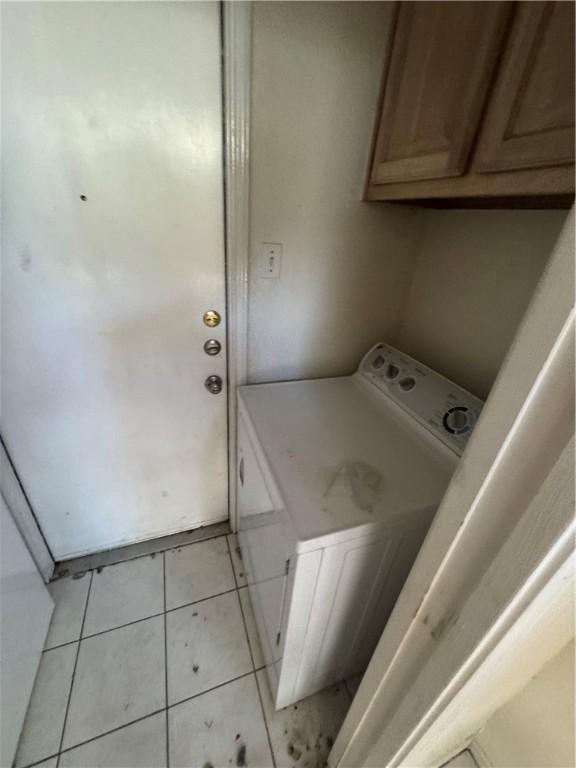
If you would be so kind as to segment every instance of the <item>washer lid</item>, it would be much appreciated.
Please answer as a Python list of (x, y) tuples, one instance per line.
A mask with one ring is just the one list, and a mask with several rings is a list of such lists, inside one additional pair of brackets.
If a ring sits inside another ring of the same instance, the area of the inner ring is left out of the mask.
[(410, 523), (427, 522), (443, 496), (457, 461), (454, 454), (389, 399), (384, 397), (359, 374), (349, 377), (245, 386), (239, 389), (240, 406), (266, 458), (270, 473), (300, 541), (308, 541), (360, 526), (369, 528)]

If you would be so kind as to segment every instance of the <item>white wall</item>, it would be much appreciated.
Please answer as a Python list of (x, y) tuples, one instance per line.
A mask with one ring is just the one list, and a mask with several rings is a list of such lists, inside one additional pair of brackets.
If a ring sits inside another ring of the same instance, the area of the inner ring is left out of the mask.
[[(392, 342), (483, 398), (488, 394), (565, 219), (566, 211), (437, 211), (361, 201), (390, 19), (390, 4), (353, 2), (262, 2), (254, 3), (251, 176), (251, 249), (249, 291), (249, 381), (258, 381), (339, 375), (353, 371), (366, 348), (380, 338)], [(257, 273), (261, 242), (282, 242), (285, 248), (280, 280), (261, 279)]]
[(413, 274), (397, 340), (400, 347), (482, 398), (487, 396), (567, 215), (566, 211), (445, 211), (429, 210), (424, 213), (424, 224)]
[[(253, 62), (251, 192), (251, 252), (249, 296), (249, 379), (255, 381), (338, 375), (353, 371), (369, 345), (380, 339), (393, 340), (412, 264), (412, 251), (422, 212), (403, 207), (360, 202), (382, 71), (386, 34), (389, 24), (390, 4), (351, 2), (260, 2), (253, 5)], [(281, 280), (260, 279), (256, 273), (260, 242), (283, 242), (284, 252)]]
[(484, 754), (490, 765), (505, 768), (565, 768), (575, 765), (575, 750), (574, 661), (575, 646), (573, 640), (516, 696), (495, 713), (474, 740)]

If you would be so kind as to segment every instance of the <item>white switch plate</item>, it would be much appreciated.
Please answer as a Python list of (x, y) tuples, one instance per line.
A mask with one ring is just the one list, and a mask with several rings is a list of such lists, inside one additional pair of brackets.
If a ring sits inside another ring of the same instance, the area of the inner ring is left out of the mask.
[(276, 279), (280, 277), (283, 251), (283, 245), (280, 243), (262, 243), (261, 248), (259, 262), (259, 277), (269, 279)]

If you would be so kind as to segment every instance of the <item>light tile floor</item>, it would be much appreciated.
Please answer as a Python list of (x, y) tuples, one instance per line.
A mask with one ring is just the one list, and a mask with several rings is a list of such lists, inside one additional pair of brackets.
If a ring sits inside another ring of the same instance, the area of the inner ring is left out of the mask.
[(240, 554), (234, 534), (190, 544), (62, 579), (50, 585), (56, 606), (16, 757), (15, 768), (33, 765), (44, 768), (226, 768), (230, 766), (322, 768), (359, 682), (351, 679), (347, 685), (335, 686), (277, 713), (273, 710)]

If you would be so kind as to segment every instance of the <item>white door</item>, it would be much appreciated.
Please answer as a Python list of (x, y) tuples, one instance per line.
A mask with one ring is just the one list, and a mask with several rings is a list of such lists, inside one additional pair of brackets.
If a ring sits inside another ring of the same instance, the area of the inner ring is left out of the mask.
[[(223, 222), (222, 133), (219, 3), (213, 2), (80, 2), (2, 3), (3, 298), (2, 435), (56, 560), (227, 519), (225, 305)], [(221, 394), (210, 394), (203, 383), (210, 374), (220, 375), (224, 385)], [(203, 325), (203, 312), (212, 309), (220, 313), (223, 321), (213, 330)], [(211, 358), (202, 349), (208, 338), (219, 340), (223, 351)]]

